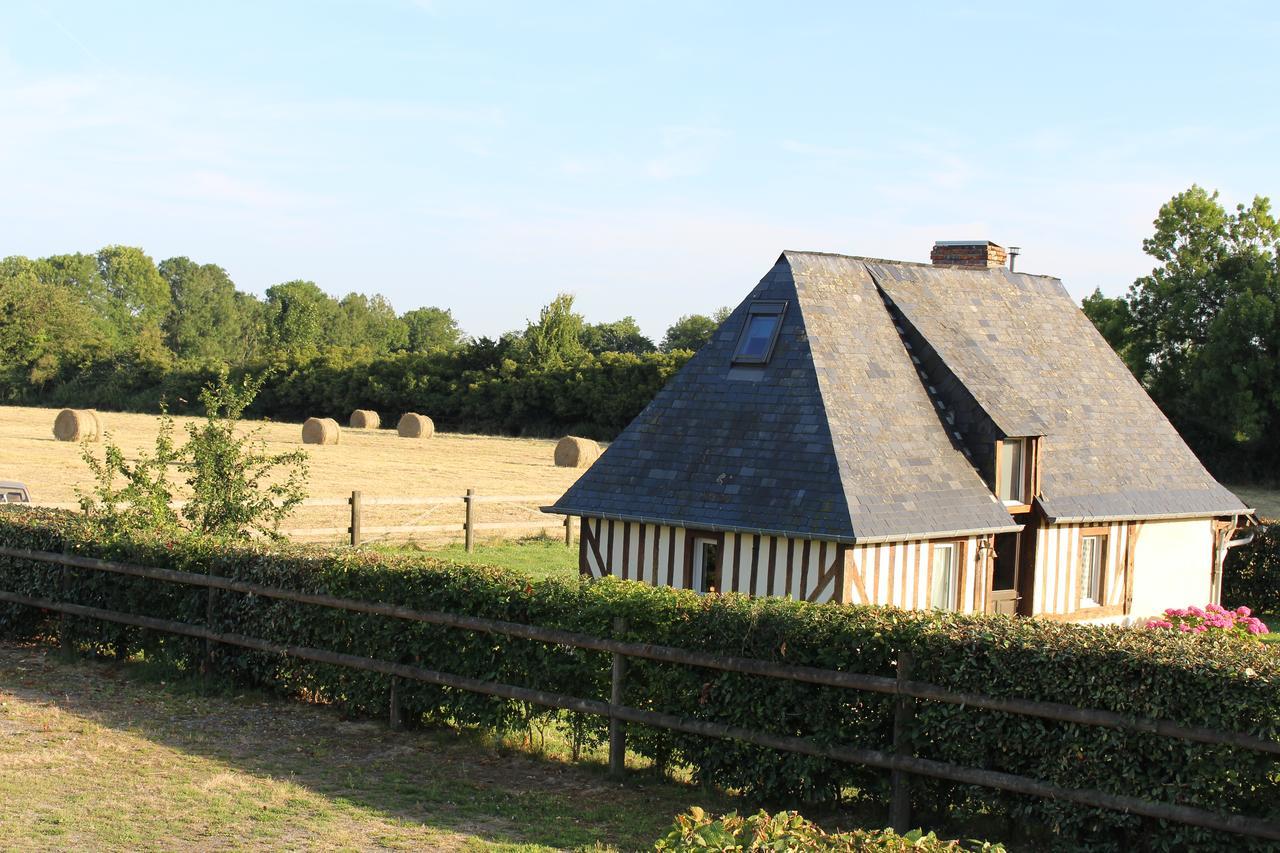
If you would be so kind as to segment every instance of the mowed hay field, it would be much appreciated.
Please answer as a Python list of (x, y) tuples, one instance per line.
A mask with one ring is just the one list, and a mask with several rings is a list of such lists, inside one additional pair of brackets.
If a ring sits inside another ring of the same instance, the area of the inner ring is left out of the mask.
[[(300, 423), (245, 421), (244, 431), (259, 429), (270, 453), (303, 449), (309, 457), (308, 491), (311, 498), (344, 498), (357, 489), (366, 497), (425, 497), (462, 495), (470, 487), (479, 494), (542, 497), (562, 494), (583, 472), (554, 466), (555, 440), (512, 438), (438, 432), (426, 440), (400, 438), (394, 429), (362, 430), (343, 427), (339, 445), (302, 445)], [(0, 480), (17, 480), (28, 485), (34, 504), (74, 504), (77, 500), (77, 488), (88, 490), (93, 483), (78, 444), (54, 440), (52, 429), (57, 409), (0, 406)], [(153, 415), (104, 412), (98, 414), (111, 441), (118, 445), (129, 459), (153, 449), (160, 419)], [(464, 511), (461, 501), (440, 506), (364, 506), (363, 526), (461, 523)], [(542, 521), (558, 524), (559, 518), (536, 513), (536, 503), (477, 503), (479, 522)], [(284, 528), (345, 527), (348, 522), (348, 509), (341, 507), (299, 507)], [(200, 419), (175, 416), (175, 440), (180, 444), (186, 440), (185, 425)], [(349, 413), (316, 413), (346, 423)], [(89, 444), (100, 457), (103, 444)], [(174, 481), (181, 485), (181, 472), (174, 471)], [(416, 537), (438, 541), (439, 535)]]

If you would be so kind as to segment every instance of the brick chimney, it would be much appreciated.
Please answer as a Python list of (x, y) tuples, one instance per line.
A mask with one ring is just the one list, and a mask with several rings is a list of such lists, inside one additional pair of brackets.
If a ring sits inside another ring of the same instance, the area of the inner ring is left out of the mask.
[(936, 241), (931, 252), (931, 260), (934, 265), (952, 266), (976, 268), (992, 268), (1006, 266), (1007, 254), (1005, 248), (990, 241)]

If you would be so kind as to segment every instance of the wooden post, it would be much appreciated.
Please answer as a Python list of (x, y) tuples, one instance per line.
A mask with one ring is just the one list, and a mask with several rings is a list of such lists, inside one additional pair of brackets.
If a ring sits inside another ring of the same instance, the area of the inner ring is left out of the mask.
[[(58, 632), (59, 654), (65, 659), (71, 659), (74, 655), (71, 645), (69, 623), (69, 615), (64, 612), (59, 615)], [(65, 564), (60, 567), (58, 578), (58, 597), (63, 603), (68, 601), (68, 574), (71, 568)], [(70, 551), (64, 543), (63, 552), (65, 557)]]
[(565, 534), (565, 547), (572, 547), (572, 525), (573, 517), (567, 515), (564, 520)]
[[(609, 725), (609, 775), (616, 779), (621, 778), (625, 772), (626, 731), (624, 722), (611, 714)], [(615, 652), (612, 657), (612, 668), (610, 706), (622, 706), (624, 697), (623, 692), (626, 658), (622, 654)], [(614, 639), (620, 639), (626, 630), (627, 620), (621, 617), (613, 619), (613, 629)]]
[(389, 728), (392, 730), (398, 730), (402, 728), (403, 723), (401, 706), (399, 700), (398, 693), (400, 678), (396, 676), (392, 676), (390, 683), (389, 708)]
[(361, 544), (362, 500), (362, 493), (358, 490), (353, 490), (349, 499), (350, 509), (350, 525), (349, 529), (350, 539), (350, 546), (355, 547)]
[[(212, 632), (217, 630), (214, 617), (216, 594), (217, 590), (210, 586), (207, 590), (206, 611), (206, 625)], [(207, 636), (204, 641), (204, 674), (207, 680), (213, 669), (213, 641)]]
[(476, 491), (472, 488), (468, 488), (465, 499), (465, 520), (464, 524), (465, 540), (465, 551), (469, 553), (473, 552), (474, 548), (475, 513), (474, 509), (475, 503), (474, 499)]
[[(906, 833), (911, 827), (910, 777), (906, 771), (891, 770), (892, 794), (891, 798), (890, 821), (892, 828), (899, 833)], [(899, 691), (895, 702), (893, 728), (893, 752), (897, 755), (911, 757), (913, 753), (910, 742), (909, 728), (914, 716), (914, 699)], [(904, 650), (899, 652), (897, 664), (897, 682), (900, 690), (903, 683), (910, 680), (913, 662), (911, 653)]]

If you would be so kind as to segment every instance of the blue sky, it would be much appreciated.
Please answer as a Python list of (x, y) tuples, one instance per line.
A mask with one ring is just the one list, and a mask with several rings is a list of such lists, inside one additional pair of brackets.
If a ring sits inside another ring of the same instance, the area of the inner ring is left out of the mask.
[(309, 278), (331, 293), (383, 292), (400, 311), (426, 304), (451, 308), (467, 332), (491, 335), (520, 326), (558, 291), (572, 292), (591, 321), (632, 315), (655, 337), (678, 315), (738, 302), (785, 247), (924, 261), (936, 239), (987, 238), (1024, 247), (1019, 269), (1060, 275), (1075, 295), (1121, 292), (1151, 266), (1140, 249), (1160, 202), (1194, 182), (1220, 190), (1231, 204), (1261, 194), (1280, 199), (1280, 117), (1273, 84), (1280, 74), (1280, 12), (1274, 4), (651, 3), (317, 2), (300, 3), (44, 2), (9, 0), (0, 15), (0, 255), (90, 251), (112, 242), (143, 246), (156, 260), (178, 254), (223, 265), (241, 288), (257, 292), (289, 278)]

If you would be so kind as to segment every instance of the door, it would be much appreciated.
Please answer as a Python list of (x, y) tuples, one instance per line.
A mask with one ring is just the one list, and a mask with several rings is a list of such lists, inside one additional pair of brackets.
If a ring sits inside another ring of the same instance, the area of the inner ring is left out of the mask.
[(1002, 615), (1013, 615), (1017, 613), (1020, 598), (1019, 589), (1019, 580), (1021, 560), (1021, 533), (1016, 532), (995, 535), (995, 549), (990, 576), (990, 584), (987, 597), (987, 612)]
[(1041, 517), (1038, 513), (1021, 517), (1026, 527), (1017, 535), (1019, 548), (1017, 587), (1019, 598), (1017, 602), (1016, 613), (1023, 616), (1033, 616), (1035, 581), (1036, 546), (1039, 529), (1038, 524)]
[(710, 538), (696, 537), (693, 542), (692, 589), (700, 593), (705, 593), (720, 590), (720, 575), (719, 542), (718, 538)]

